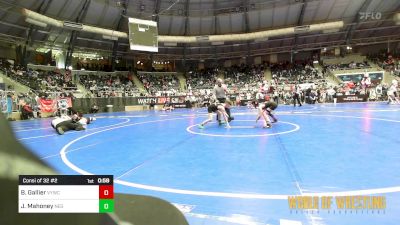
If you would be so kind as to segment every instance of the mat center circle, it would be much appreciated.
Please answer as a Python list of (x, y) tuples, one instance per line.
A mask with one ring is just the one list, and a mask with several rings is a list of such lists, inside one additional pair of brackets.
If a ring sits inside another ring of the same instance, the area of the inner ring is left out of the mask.
[(280, 121), (274, 124), (273, 124), (272, 128), (262, 128), (262, 122), (260, 121), (256, 125), (255, 120), (235, 120), (230, 124), (231, 128), (227, 128), (223, 125), (219, 125), (218, 126), (216, 122), (208, 123), (204, 129), (200, 129), (197, 124), (191, 125), (186, 128), (187, 132), (198, 135), (206, 136), (219, 137), (238, 137), (245, 138), (258, 137), (271, 136), (291, 133), (300, 130), (300, 125), (293, 123), (284, 121)]

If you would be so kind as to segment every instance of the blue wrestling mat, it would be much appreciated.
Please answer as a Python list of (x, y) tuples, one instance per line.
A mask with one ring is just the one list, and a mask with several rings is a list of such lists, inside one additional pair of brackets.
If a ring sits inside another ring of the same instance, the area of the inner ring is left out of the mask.
[[(162, 198), (174, 204), (184, 213), (190, 224), (218, 225), (223, 224), (318, 225), (398, 225), (400, 220), (400, 138), (400, 106), (383, 103), (355, 103), (351, 104), (340, 104), (306, 105), (302, 107), (279, 106), (275, 114), (279, 121), (270, 129), (262, 129), (262, 122), (255, 124), (256, 110), (243, 107), (231, 109), (235, 120), (231, 122), (232, 129), (227, 129), (215, 123), (206, 124), (205, 129), (198, 129), (197, 125), (207, 118), (206, 109), (178, 110), (171, 112), (126, 112), (96, 115), (98, 119), (84, 131), (72, 131), (60, 136), (50, 126), (50, 119), (30, 121), (12, 122), (12, 126), (19, 140), (33, 152), (62, 174), (114, 174), (116, 192), (149, 195)], [(316, 210), (303, 210), (299, 207), (289, 208), (288, 196), (313, 196), (320, 202)], [(322, 209), (322, 196), (332, 197), (332, 206), (328, 209)], [(346, 208), (338, 207), (340, 196), (346, 196), (350, 206)], [(350, 207), (366, 207), (367, 200), (376, 200), (374, 209)], [(358, 200), (348, 196), (363, 196), (364, 204)]]

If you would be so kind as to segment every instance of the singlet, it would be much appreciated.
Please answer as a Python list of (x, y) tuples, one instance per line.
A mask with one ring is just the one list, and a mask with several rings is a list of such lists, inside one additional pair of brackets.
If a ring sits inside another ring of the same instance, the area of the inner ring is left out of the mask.
[(272, 110), (274, 110), (279, 106), (274, 102), (266, 102), (263, 107), (264, 110), (268, 108)]
[(217, 112), (218, 110), (218, 106), (214, 104), (211, 104), (208, 108), (208, 113)]

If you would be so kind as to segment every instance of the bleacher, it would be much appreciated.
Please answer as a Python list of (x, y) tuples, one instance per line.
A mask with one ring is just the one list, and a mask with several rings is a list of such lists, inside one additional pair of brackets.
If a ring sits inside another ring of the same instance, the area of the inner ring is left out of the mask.
[(180, 92), (180, 84), (175, 72), (138, 72), (137, 76), (139, 79), (143, 84), (149, 94), (154, 96), (167, 95), (176, 95), (176, 93)]
[(27, 86), (33, 90), (40, 91), (56, 92), (73, 91), (77, 90), (77, 86), (72, 82), (72, 76), (70, 71), (61, 72), (60, 70), (54, 69), (53, 71), (49, 71), (28, 69), (18, 65), (14, 65), (4, 59), (0, 59), (0, 70), (8, 77), (22, 84)]
[(253, 86), (263, 82), (264, 78), (264, 66), (262, 65), (257, 66), (253, 65), (254, 66), (250, 66), (243, 64), (239, 66), (233, 66), (224, 70), (225, 76), (225, 83), (231, 86), (236, 85), (239, 89), (243, 88), (247, 85)]
[(126, 73), (125, 74), (119, 73), (113, 73), (103, 72), (105, 73), (85, 74), (80, 74), (79, 79), (86, 89), (90, 91), (95, 97), (136, 97), (141, 95), (138, 89), (134, 84), (130, 75)]
[(186, 78), (186, 84), (188, 89), (193, 90), (208, 89), (212, 89), (214, 86), (220, 69), (214, 68), (210, 69), (205, 69), (189, 71), (189, 72)]

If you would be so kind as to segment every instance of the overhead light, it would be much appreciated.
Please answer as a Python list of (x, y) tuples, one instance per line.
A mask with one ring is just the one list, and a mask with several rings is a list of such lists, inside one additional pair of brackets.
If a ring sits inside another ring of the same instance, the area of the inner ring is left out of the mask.
[(297, 26), (294, 28), (294, 32), (297, 33), (301, 33), (308, 32), (310, 29), (310, 25), (305, 25), (303, 26)]
[(39, 52), (43, 53), (47, 53), (51, 50), (50, 49), (46, 48), (37, 48), (36, 51)]
[(30, 18), (26, 18), (25, 21), (26, 22), (31, 24), (34, 25), (45, 28), (46, 26), (47, 28), (47, 24), (36, 20)]
[(140, 59), (139, 61), (137, 61), (138, 66), (141, 62)]
[(209, 36), (208, 35), (205, 35), (201, 36), (196, 36), (196, 41), (200, 42), (204, 42), (209, 41)]
[(63, 24), (64, 27), (69, 29), (76, 30), (82, 30), (83, 28), (83, 24), (79, 23), (77, 23), (69, 21), (64, 21)]

